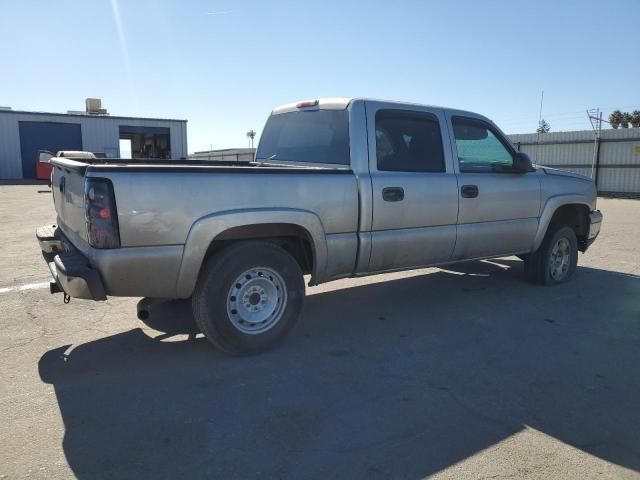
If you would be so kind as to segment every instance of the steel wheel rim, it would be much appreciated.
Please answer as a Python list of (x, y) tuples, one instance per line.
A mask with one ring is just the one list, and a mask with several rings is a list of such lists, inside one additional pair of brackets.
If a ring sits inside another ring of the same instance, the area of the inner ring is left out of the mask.
[(552, 279), (556, 281), (562, 280), (567, 274), (569, 269), (571, 254), (571, 246), (569, 240), (563, 236), (562, 238), (558, 239), (551, 251), (551, 257), (549, 267), (549, 273)]
[(228, 292), (226, 305), (228, 317), (234, 328), (245, 334), (258, 334), (266, 332), (275, 326), (283, 316), (286, 307), (287, 299), (286, 284), (280, 275), (275, 271), (266, 267), (255, 267), (244, 272), (236, 278)]

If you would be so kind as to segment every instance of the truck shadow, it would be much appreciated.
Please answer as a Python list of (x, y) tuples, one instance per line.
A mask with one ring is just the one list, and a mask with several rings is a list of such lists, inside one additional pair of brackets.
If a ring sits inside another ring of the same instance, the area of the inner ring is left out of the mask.
[(256, 356), (233, 358), (218, 353), (202, 338), (183, 339), (193, 331), (188, 304), (184, 302), (153, 310), (147, 323), (166, 332), (154, 338), (138, 328), (81, 345), (59, 347), (44, 354), (39, 363), (40, 378), (54, 386), (66, 430), (63, 445), (66, 457), (77, 478), (418, 478), (441, 470), (530, 427), (601, 458), (633, 470), (640, 470), (640, 378), (637, 367), (640, 363), (640, 279), (634, 276), (580, 267), (571, 283), (551, 289), (523, 283), (520, 262), (502, 259), (491, 263), (479, 262), (419, 276), (323, 292), (310, 291), (301, 323), (278, 349)]
[(48, 186), (48, 180), (29, 179), (0, 179), (0, 185), (7, 186), (30, 185), (39, 185)]

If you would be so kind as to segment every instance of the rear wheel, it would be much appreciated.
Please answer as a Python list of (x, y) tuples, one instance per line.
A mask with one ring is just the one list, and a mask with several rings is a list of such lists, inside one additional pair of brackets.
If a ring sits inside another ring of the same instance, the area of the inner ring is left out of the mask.
[(195, 320), (206, 337), (219, 348), (228, 353), (241, 354), (264, 350), (273, 346), (285, 336), (295, 324), (300, 314), (304, 295), (304, 282), (302, 272), (296, 260), (283, 249), (271, 243), (258, 241), (246, 241), (228, 247), (209, 259), (203, 267), (192, 300)]
[(526, 256), (524, 260), (525, 275), (528, 280), (543, 285), (553, 285), (563, 283), (569, 280), (577, 267), (578, 249), (577, 240), (574, 230), (567, 226), (551, 225), (548, 230), (542, 243), (537, 251)]

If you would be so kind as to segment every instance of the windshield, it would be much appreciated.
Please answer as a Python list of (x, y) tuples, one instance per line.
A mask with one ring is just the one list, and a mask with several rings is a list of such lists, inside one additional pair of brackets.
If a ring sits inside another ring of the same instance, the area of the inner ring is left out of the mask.
[(272, 159), (282, 161), (337, 164), (348, 165), (350, 161), (349, 157), (348, 110), (315, 110), (313, 111), (299, 111), (273, 115), (269, 119), (262, 134), (259, 146), (256, 155), (257, 160)]

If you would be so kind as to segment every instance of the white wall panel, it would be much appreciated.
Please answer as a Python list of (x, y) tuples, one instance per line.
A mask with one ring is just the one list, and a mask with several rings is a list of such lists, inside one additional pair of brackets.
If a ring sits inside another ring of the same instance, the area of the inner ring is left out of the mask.
[(147, 127), (164, 127), (170, 129), (170, 136), (172, 159), (187, 158), (187, 146), (186, 121), (182, 120), (156, 119), (149, 119), (125, 117), (54, 114), (32, 112), (5, 111), (0, 110), (0, 179), (17, 179), (22, 178), (22, 161), (20, 148), (19, 121), (72, 123), (81, 125), (83, 146), (84, 150), (100, 152), (119, 151), (119, 126), (123, 125)]

